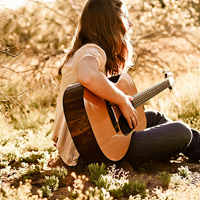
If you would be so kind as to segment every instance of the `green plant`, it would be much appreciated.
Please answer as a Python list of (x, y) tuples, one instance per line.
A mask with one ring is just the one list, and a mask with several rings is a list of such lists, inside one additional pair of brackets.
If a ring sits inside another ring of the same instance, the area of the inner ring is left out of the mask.
[[(42, 188), (39, 188), (43, 191), (43, 195), (46, 197), (48, 197), (52, 196), (52, 191), (54, 191), (58, 189), (58, 187), (60, 187), (65, 186), (66, 182), (66, 177), (68, 173), (67, 169), (63, 167), (60, 168), (58, 165), (57, 168), (52, 169), (51, 176), (45, 176), (44, 185)], [(73, 191), (71, 195), (72, 197), (73, 195)]]
[(65, 199), (65, 195), (59, 195), (59, 200), (64, 200)]
[(4, 156), (6, 159), (6, 160), (10, 162), (11, 161), (12, 161), (16, 160), (17, 156), (17, 154), (13, 152), (8, 152), (10, 153), (4, 154)]
[(79, 197), (79, 193), (77, 191), (73, 190), (72, 190), (70, 191), (69, 192), (69, 198), (72, 200), (77, 199)]
[(39, 189), (43, 192), (43, 197), (51, 197), (53, 195), (51, 190), (49, 186), (48, 185), (46, 186), (41, 186), (43, 187)]
[(125, 194), (127, 196), (131, 195), (135, 195), (139, 194), (144, 197), (146, 193), (146, 183), (144, 182), (139, 181), (135, 181), (133, 182), (125, 183), (122, 190), (123, 194)]
[(44, 158), (40, 158), (42, 159), (37, 159), (38, 162), (42, 169), (46, 169), (48, 164), (48, 160)]
[(162, 185), (165, 187), (167, 187), (169, 185), (170, 181), (172, 175), (169, 173), (165, 171), (163, 172), (158, 175), (157, 174), (158, 179), (162, 181)]
[(65, 186), (67, 181), (66, 179), (68, 172), (66, 168), (62, 166), (61, 169), (58, 165), (57, 168), (52, 169), (51, 176), (54, 176), (58, 178), (59, 182), (59, 187)]
[(2, 161), (1, 159), (0, 165), (1, 167), (5, 167), (8, 166), (9, 162), (7, 161)]
[(1, 141), (1, 145), (4, 146), (9, 142), (9, 139), (5, 138), (7, 139), (5, 139)]
[(23, 168), (19, 168), (19, 176), (23, 178), (24, 179), (29, 179), (33, 176), (32, 175), (39, 173), (40, 169), (41, 171), (41, 166), (37, 164), (35, 164), (37, 165), (33, 164), (30, 166), (26, 163), (22, 163)]
[(59, 181), (58, 177), (52, 176), (45, 176), (44, 184), (46, 187), (49, 186), (49, 188), (53, 191), (57, 190), (59, 185)]
[[(85, 175), (81, 176), (79, 174), (78, 178), (75, 172), (73, 172), (72, 171), (71, 176), (75, 179), (73, 185), (73, 190), (70, 186), (67, 188), (69, 193), (69, 198), (72, 199), (72, 200), (77, 198), (82, 199), (89, 199), (85, 197), (88, 196), (83, 193), (83, 191), (85, 182), (89, 180)], [(89, 190), (87, 193), (90, 194)]]
[(191, 171), (189, 171), (188, 166), (183, 167), (182, 165), (179, 169), (178, 167), (179, 174), (181, 177), (186, 178), (191, 174)]
[[(3, 200), (10, 200), (25, 199), (23, 200), (28, 199), (33, 200), (33, 198), (31, 198), (32, 194), (31, 193), (31, 189), (32, 187), (29, 181), (26, 181), (25, 184), (22, 184), (22, 182), (19, 183), (19, 187), (17, 188), (12, 187), (8, 184), (3, 185), (3, 186), (0, 190), (0, 199)], [(37, 199), (36, 195), (34, 199)]]
[(109, 189), (110, 185), (107, 175), (102, 175), (96, 180), (94, 180), (95, 185), (100, 189), (103, 188), (107, 190)]
[(45, 154), (43, 152), (39, 152), (31, 151), (33, 152), (28, 152), (24, 153), (22, 157), (20, 157), (20, 161), (23, 162), (33, 163), (38, 161), (38, 159), (41, 159), (45, 157)]
[(99, 193), (100, 197), (100, 200), (108, 200), (112, 199), (110, 200), (114, 199), (112, 198), (109, 191), (104, 188), (102, 188), (100, 189), (95, 191), (95, 194), (98, 195)]
[(92, 164), (88, 165), (88, 169), (90, 173), (89, 180), (94, 183), (98, 180), (99, 180), (99, 179), (101, 175), (105, 175), (107, 172), (107, 170), (105, 168), (105, 164), (103, 163), (101, 163), (100, 167), (98, 163), (90, 163)]
[(89, 171), (92, 172), (92, 179), (90, 176), (90, 181), (91, 181), (99, 188), (101, 192), (100, 193), (102, 198), (105, 199), (105, 195), (107, 197), (113, 196), (111, 197), (118, 198), (123, 196), (127, 196), (131, 194), (139, 194), (143, 196), (145, 196), (146, 183), (137, 181), (133, 182), (129, 182), (127, 174), (129, 174), (122, 169), (116, 169), (116, 165), (111, 166), (107, 171), (107, 174), (104, 170), (100, 170), (104, 172), (104, 174), (99, 174), (99, 168), (101, 168), (97, 165), (92, 164)]

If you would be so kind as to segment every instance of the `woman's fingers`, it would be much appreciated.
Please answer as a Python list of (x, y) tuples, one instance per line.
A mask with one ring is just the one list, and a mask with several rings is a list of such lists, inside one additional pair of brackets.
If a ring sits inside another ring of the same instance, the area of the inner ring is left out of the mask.
[(124, 112), (124, 117), (125, 117), (130, 128), (133, 129), (133, 128), (138, 126), (138, 114), (137, 112), (132, 105), (129, 107), (129, 112), (125, 114)]
[(120, 107), (119, 105), (121, 112), (122, 110), (122, 113), (127, 121), (128, 124), (131, 129), (133, 129), (133, 128), (138, 126), (138, 114), (134, 107), (133, 106), (131, 102), (134, 99), (130, 96), (128, 95), (126, 96), (126, 100)]
[(134, 114), (133, 115), (128, 122), (130, 128), (136, 128), (138, 125), (138, 117), (137, 112), (134, 108)]

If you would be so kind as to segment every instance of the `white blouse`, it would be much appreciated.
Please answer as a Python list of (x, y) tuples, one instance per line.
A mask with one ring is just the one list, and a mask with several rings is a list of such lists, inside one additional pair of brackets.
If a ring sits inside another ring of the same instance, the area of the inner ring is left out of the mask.
[(62, 75), (62, 78), (60, 87), (60, 91), (57, 98), (57, 102), (56, 113), (52, 138), (55, 143), (58, 150), (59, 155), (62, 159), (67, 165), (72, 166), (76, 165), (79, 154), (75, 146), (67, 125), (64, 114), (63, 109), (63, 95), (65, 90), (70, 84), (78, 82), (77, 77), (76, 71), (76, 67), (79, 61), (83, 58), (87, 56), (91, 56), (95, 58), (96, 58), (99, 64), (99, 71), (100, 71), (106, 75), (105, 65), (106, 63), (106, 55), (103, 49), (98, 46), (99, 45), (93, 44), (86, 44), (76, 51), (73, 57), (69, 59), (69, 60), (63, 67), (61, 71)]

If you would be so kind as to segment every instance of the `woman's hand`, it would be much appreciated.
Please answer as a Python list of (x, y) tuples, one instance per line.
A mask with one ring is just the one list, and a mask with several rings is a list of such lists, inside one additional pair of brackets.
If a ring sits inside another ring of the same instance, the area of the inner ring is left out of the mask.
[(118, 105), (121, 111), (128, 123), (130, 128), (137, 127), (138, 123), (138, 117), (137, 112), (132, 105), (131, 102), (133, 100), (131, 96), (127, 95), (126, 95), (120, 90), (110, 81), (108, 79), (104, 74), (99, 71), (99, 64), (96, 59), (90, 56), (89, 56), (82, 58), (77, 65), (77, 78), (79, 82), (79, 83), (98, 96), (111, 102)]
[(127, 121), (129, 126), (131, 129), (138, 126), (138, 114), (137, 112), (131, 103), (131, 102), (133, 99), (131, 96), (127, 95), (125, 95), (124, 103), (123, 101), (121, 104), (122, 105), (118, 105), (123, 115)]

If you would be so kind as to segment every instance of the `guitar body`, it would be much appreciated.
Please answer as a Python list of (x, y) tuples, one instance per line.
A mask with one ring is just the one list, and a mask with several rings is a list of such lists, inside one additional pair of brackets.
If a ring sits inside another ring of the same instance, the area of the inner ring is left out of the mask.
[[(111, 117), (108, 111), (107, 104), (105, 100), (97, 96), (82, 86), (78, 82), (69, 86), (65, 91), (63, 98), (63, 103), (64, 111), (67, 123), (72, 137), (76, 147), (82, 158), (88, 163), (92, 162), (96, 162), (103, 161), (107, 159), (113, 161), (117, 161), (123, 158), (127, 151), (128, 150), (131, 138), (133, 132), (142, 130), (146, 128), (146, 119), (144, 111), (142, 106), (140, 106), (136, 109), (138, 113), (139, 122), (138, 127), (132, 130), (127, 136), (122, 133), (121, 129), (117, 130), (114, 126), (112, 122)], [(126, 94), (132, 96), (138, 92), (131, 78), (128, 74), (122, 74), (121, 76), (113, 77), (110, 80), (114, 82), (118, 88)], [(113, 105), (115, 117), (118, 121), (119, 117), (122, 115), (119, 109), (116, 109), (117, 105)]]

